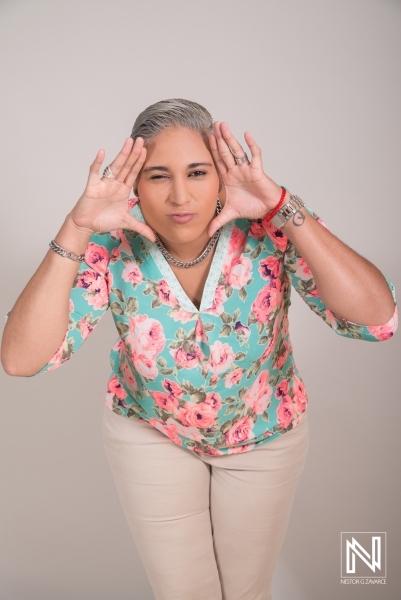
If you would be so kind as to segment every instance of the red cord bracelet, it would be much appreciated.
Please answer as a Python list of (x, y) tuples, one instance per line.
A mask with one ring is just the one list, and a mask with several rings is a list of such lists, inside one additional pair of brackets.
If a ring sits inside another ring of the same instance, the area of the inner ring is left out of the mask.
[(276, 207), (271, 211), (264, 217), (265, 220), (270, 221), (278, 211), (282, 205), (287, 191), (285, 187), (281, 186), (282, 190), (281, 196), (279, 201)]

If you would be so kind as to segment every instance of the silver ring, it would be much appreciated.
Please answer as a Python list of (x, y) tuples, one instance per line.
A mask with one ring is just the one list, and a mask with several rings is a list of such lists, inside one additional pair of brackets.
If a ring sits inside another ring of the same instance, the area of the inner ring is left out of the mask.
[(241, 164), (245, 162), (250, 162), (246, 153), (244, 153), (244, 155), (242, 157), (238, 158), (234, 157), (237, 163), (237, 164)]
[(111, 170), (109, 165), (104, 169), (103, 173), (103, 177), (110, 179), (114, 179), (115, 177), (115, 176)]

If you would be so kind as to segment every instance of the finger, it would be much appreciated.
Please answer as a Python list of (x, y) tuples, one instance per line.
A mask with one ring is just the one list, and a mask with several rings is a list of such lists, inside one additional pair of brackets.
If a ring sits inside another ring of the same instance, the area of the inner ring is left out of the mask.
[(156, 238), (155, 234), (152, 228), (148, 225), (138, 220), (132, 215), (128, 211), (125, 221), (122, 226), (123, 229), (127, 229), (135, 231), (144, 236), (148, 238), (150, 241), (155, 242)]
[(215, 128), (215, 134), (219, 153), (223, 160), (228, 170), (232, 168), (236, 165), (236, 162), (231, 151), (227, 144), (222, 135), (221, 126), (220, 122), (216, 121), (214, 124)]
[(129, 173), (131, 169), (136, 162), (141, 153), (144, 141), (142, 137), (138, 137), (132, 147), (130, 153), (127, 158), (125, 162), (121, 167), (117, 175), (116, 176), (116, 180), (120, 182), (124, 182), (128, 173)]
[(135, 162), (131, 168), (125, 179), (125, 183), (128, 187), (132, 188), (138, 175), (138, 174), (142, 167), (146, 159), (147, 149), (143, 146)]
[(104, 159), (105, 151), (102, 149), (100, 149), (97, 154), (95, 159), (90, 166), (88, 180), (88, 185), (94, 185), (98, 184), (100, 180), (99, 173), (102, 164)]
[(226, 165), (221, 156), (218, 149), (216, 138), (214, 134), (210, 134), (209, 139), (210, 146), (212, 151), (212, 154), (221, 175), (225, 175), (226, 174), (228, 170)]
[(208, 234), (211, 238), (215, 232), (224, 225), (230, 221), (235, 219), (239, 217), (239, 216), (236, 212), (229, 208), (224, 207), (220, 214), (214, 218), (212, 220), (209, 225), (208, 230)]
[[(134, 140), (130, 137), (125, 140), (122, 149), (117, 156), (109, 166), (116, 179), (119, 174), (121, 168), (125, 163), (127, 159), (131, 152), (133, 141)], [(109, 181), (113, 181), (113, 179), (109, 179)], [(109, 178), (104, 178), (107, 179)]]
[(255, 142), (250, 132), (245, 132), (244, 136), (248, 146), (251, 152), (252, 157), (251, 160), (251, 164), (253, 168), (259, 168), (263, 171), (262, 160), (262, 153), (261, 149)]
[[(239, 158), (245, 155), (245, 151), (244, 150), (237, 140), (233, 135), (230, 130), (228, 125), (226, 122), (222, 122), (220, 127), (222, 138), (227, 144), (229, 149), (235, 158)], [(248, 164), (246, 162), (239, 165), (240, 166)]]

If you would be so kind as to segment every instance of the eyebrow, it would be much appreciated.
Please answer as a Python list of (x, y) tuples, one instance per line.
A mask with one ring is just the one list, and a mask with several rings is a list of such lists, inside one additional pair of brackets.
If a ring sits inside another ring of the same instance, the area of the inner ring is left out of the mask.
[[(152, 167), (148, 167), (143, 170), (143, 173), (155, 170), (159, 170), (168, 172), (169, 168), (165, 166), (150, 166)], [(187, 167), (188, 169), (193, 168), (200, 166), (213, 166), (213, 164), (209, 162), (196, 162), (194, 163), (190, 163)]]

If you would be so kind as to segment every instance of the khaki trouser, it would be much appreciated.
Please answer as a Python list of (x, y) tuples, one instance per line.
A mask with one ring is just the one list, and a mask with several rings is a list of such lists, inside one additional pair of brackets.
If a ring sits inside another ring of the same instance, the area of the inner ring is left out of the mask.
[(244, 453), (216, 457), (192, 452), (177, 445), (165, 435), (147, 423), (118, 415), (105, 405), (103, 420), (103, 441), (120, 500), (131, 532), (154, 593), (156, 600), (271, 600), (271, 583), (276, 562), (285, 536), (297, 485), (305, 464), (309, 443), (307, 412), (295, 428), (255, 449)]

